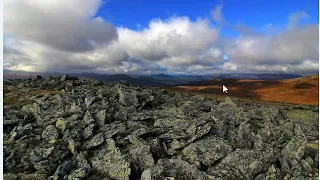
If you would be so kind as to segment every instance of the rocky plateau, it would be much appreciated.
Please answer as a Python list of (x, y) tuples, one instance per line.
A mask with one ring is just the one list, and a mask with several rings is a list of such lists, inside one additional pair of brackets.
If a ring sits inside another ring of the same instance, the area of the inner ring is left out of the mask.
[(83, 80), (66, 75), (58, 77), (20, 79), (4, 81), (4, 180), (82, 180), (126, 180), (130, 179), (153, 180), (173, 179), (178, 180), (263, 180), (284, 179), (289, 180), (318, 179), (319, 157), (319, 110), (318, 106), (296, 105), (272, 105), (265, 103), (240, 103), (227, 96), (223, 101), (194, 95), (171, 93), (161, 88), (137, 86), (120, 83), (109, 83), (91, 80)]

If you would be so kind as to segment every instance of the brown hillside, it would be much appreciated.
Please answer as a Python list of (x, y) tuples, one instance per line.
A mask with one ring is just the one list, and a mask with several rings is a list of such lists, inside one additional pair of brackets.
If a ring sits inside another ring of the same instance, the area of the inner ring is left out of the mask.
[[(209, 95), (230, 96), (238, 97), (243, 98), (249, 98), (254, 100), (258, 100), (276, 102), (291, 103), (298, 104), (319, 105), (319, 75), (312, 75), (314, 76), (303, 77), (294, 79), (273, 81), (261, 80), (247, 80), (227, 79), (223, 79), (211, 80), (207, 83), (211, 85), (203, 86), (181, 86), (169, 89), (169, 90), (173, 91), (197, 93), (205, 94)], [(222, 93), (222, 83), (229, 89), (228, 94)]]

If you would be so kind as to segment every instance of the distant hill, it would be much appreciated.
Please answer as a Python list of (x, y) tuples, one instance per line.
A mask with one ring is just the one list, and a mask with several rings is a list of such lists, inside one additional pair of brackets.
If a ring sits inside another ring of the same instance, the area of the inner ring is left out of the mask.
[[(68, 75), (76, 76), (82, 79), (100, 80), (106, 82), (112, 82), (125, 81), (125, 83), (135, 85), (145, 86), (162, 87), (166, 87), (173, 86), (168, 84), (163, 81), (155, 79), (149, 76), (132, 76), (124, 74), (117, 74), (109, 75), (105, 74), (87, 73), (71, 73)], [(56, 76), (60, 76), (64, 74), (62, 73), (39, 73), (33, 72), (13, 71), (5, 71), (4, 74), (4, 80), (11, 79), (24, 79), (30, 77), (35, 77), (36, 75), (40, 75), (44, 77), (45, 78), (50, 76), (48, 75)]]
[[(255, 100), (278, 102), (301, 104), (319, 105), (319, 74), (316, 75), (296, 78), (292, 79), (276, 80), (261, 80), (239, 79), (213, 79), (206, 81), (188, 83), (183, 85), (170, 88), (171, 91), (182, 92), (197, 93), (202, 94), (224, 96), (231, 96), (243, 98), (247, 98)], [(222, 93), (222, 85), (224, 85), (229, 89), (228, 94)]]
[(236, 73), (234, 74), (215, 74), (211, 76), (211, 79), (217, 78), (232, 79), (244, 79), (261, 80), (276, 80), (289, 79), (301, 77), (300, 75), (290, 74), (265, 74), (267, 73), (262, 74), (252, 73)]
[(151, 86), (162, 87), (166, 87), (171, 86), (168, 84), (160, 81), (151, 77), (145, 76), (131, 76), (124, 74), (105, 75), (97, 74), (91, 73), (93, 74), (85, 73), (87, 74), (84, 73), (80, 74), (72, 74), (77, 76), (80, 78), (87, 79), (91, 79), (100, 80), (106, 82), (112, 82), (125, 81), (125, 83), (130, 84), (144, 86)]

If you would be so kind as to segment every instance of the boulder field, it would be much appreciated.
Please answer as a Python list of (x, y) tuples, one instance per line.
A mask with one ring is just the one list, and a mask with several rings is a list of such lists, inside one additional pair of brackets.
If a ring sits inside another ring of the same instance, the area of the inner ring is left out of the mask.
[(318, 107), (298, 105), (273, 105), (265, 103), (238, 103), (227, 97), (224, 101), (186, 94), (170, 93), (163, 89), (128, 85), (123, 83), (109, 83), (91, 80), (83, 80), (66, 75), (61, 77), (9, 80), (4, 83), (4, 180), (48, 180), (125, 180), (129, 179), (156, 180), (172, 179), (179, 180), (212, 180), (219, 179), (234, 180), (313, 179), (318, 179), (319, 134), (318, 123), (319, 116)]

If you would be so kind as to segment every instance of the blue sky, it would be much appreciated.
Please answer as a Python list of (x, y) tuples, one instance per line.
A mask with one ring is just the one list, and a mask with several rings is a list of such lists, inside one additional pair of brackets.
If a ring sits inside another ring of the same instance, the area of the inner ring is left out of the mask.
[[(267, 0), (230, 0), (204, 1), (194, 0), (188, 1), (170, 0), (70, 0), (66, 1), (58, 0), (32, 0), (28, 1), (14, 0), (4, 0), (4, 62), (4, 68), (10, 70), (46, 72), (53, 70), (57, 72), (94, 72), (108, 74), (122, 73), (131, 74), (155, 74), (159, 73), (178, 74), (260, 73), (287, 73), (304, 75), (318, 73), (319, 67), (319, 26), (318, 1), (314, 0)], [(229, 59), (223, 58), (225, 54)]]
[[(101, 16), (116, 26), (123, 26), (132, 29), (139, 30), (138, 23), (141, 29), (148, 26), (149, 21), (155, 18), (166, 19), (172, 16), (186, 16), (195, 21), (198, 17), (203, 18), (211, 19), (211, 15), (210, 11), (218, 4), (223, 4), (223, 10), (224, 18), (232, 24), (242, 23), (257, 31), (266, 32), (266, 25), (271, 24), (273, 28), (279, 31), (285, 28), (288, 21), (289, 14), (298, 11), (305, 11), (311, 16), (300, 23), (305, 23), (318, 24), (319, 20), (319, 1), (315, 0), (308, 0), (304, 1), (300, 0), (249, 0), (241, 1), (237, 0), (233, 1), (229, 0), (222, 1), (210, 0), (205, 0), (201, 1), (197, 0), (190, 0), (186, 1), (180, 0), (138, 0), (134, 1), (130, 0), (111, 0), (109, 1), (105, 1), (103, 7), (102, 5), (95, 16)], [(227, 28), (223, 28), (222, 35), (227, 36), (237, 36), (239, 33), (233, 30)]]

